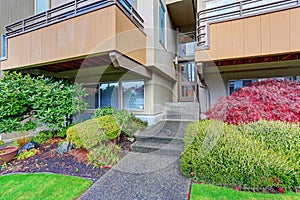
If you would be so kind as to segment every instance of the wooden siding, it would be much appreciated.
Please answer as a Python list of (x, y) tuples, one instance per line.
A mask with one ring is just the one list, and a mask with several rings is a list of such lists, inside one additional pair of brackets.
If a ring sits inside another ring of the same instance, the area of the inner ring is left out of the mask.
[(300, 52), (300, 39), (299, 35), (300, 29), (300, 25), (299, 21), (300, 17), (300, 7), (288, 10), (252, 17), (212, 24), (210, 26), (210, 50), (200, 50), (196, 51), (195, 60), (199, 62), (200, 61), (216, 60), (231, 59), (249, 57), (270, 55), (294, 52)]
[[(132, 59), (142, 64), (145, 64), (146, 58), (146, 37), (117, 6), (111, 6), (89, 13), (46, 27), (19, 36), (13, 37), (8, 39), (8, 57), (7, 61), (3, 62), (2, 70), (31, 66), (37, 66), (41, 64), (73, 59), (78, 57), (82, 57), (94, 54), (105, 53), (111, 51), (119, 51)], [(118, 37), (126, 31), (125, 37)]]

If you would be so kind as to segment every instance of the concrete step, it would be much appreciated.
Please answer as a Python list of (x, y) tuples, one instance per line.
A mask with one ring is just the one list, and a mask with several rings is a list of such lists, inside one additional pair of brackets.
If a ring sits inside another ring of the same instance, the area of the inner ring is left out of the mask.
[(197, 102), (167, 102), (165, 108), (163, 118), (164, 119), (169, 119), (173, 120), (175, 119), (180, 120), (178, 119), (189, 120), (198, 120), (199, 118), (200, 108), (200, 104)]
[(172, 142), (174, 144), (182, 145), (183, 143), (183, 139), (180, 137), (171, 137), (155, 136), (137, 136), (136, 139), (137, 142), (146, 142), (153, 143), (168, 144)]
[(182, 144), (178, 144), (176, 140), (176, 142), (171, 142), (166, 144), (157, 142), (141, 141), (136, 141), (135, 143), (131, 145), (131, 149), (133, 152), (144, 153), (153, 153), (161, 155), (180, 156), (184, 149), (183, 142)]

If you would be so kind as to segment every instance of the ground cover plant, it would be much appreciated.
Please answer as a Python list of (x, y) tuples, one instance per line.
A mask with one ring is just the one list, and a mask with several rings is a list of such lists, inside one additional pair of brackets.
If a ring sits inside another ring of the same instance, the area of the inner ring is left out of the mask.
[(232, 124), (247, 123), (260, 120), (261, 119), (277, 121), (296, 122), (300, 122), (300, 82), (294, 81), (268, 80), (254, 83), (249, 87), (244, 87), (237, 91), (232, 93), (230, 96), (219, 99), (211, 109), (206, 112), (208, 119), (214, 119), (223, 121)]
[(196, 182), (203, 182), (218, 185), (228, 186), (233, 188), (237, 186), (243, 190), (268, 192), (273, 189), (277, 191), (281, 188), (294, 191), (299, 190), (300, 180), (300, 151), (300, 129), (299, 124), (292, 124), (284, 122), (275, 122), (261, 121), (239, 126), (229, 125), (220, 121), (210, 120), (204, 120), (199, 122), (195, 122), (189, 125), (186, 131), (185, 138), (185, 149), (181, 159), (181, 170), (187, 177), (193, 177)]
[(0, 199), (56, 199), (56, 200), (60, 199), (65, 200), (70, 199), (70, 200), (78, 198), (87, 188), (91, 186), (92, 181), (77, 177), (68, 176), (55, 174), (23, 174), (21, 175), (12, 175), (0, 176)]
[(243, 192), (228, 188), (221, 187), (212, 185), (200, 184), (193, 184), (191, 190), (191, 194), (190, 199), (193, 200), (204, 200), (211, 199), (218, 200), (229, 199), (250, 200), (248, 199), (255, 200), (262, 200), (266, 199), (271, 200), (296, 200), (300, 199), (300, 194), (295, 193), (291, 192), (287, 192), (284, 194), (267, 194), (248, 192)]

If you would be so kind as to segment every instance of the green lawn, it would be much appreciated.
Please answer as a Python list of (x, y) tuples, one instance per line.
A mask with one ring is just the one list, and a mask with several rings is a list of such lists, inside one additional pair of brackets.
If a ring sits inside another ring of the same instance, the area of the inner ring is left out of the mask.
[(256, 193), (237, 191), (232, 189), (211, 185), (197, 184), (193, 184), (192, 187), (191, 196), (191, 200), (211, 200), (209, 199), (218, 200), (220, 199), (225, 200), (259, 200), (263, 199), (274, 200), (299, 200), (300, 198), (300, 194), (288, 192), (284, 194), (268, 194)]
[(60, 175), (56, 174), (23, 174), (21, 175), (14, 175), (0, 176), (0, 199), (36, 199), (34, 200), (43, 199), (43, 200), (50, 199), (54, 199), (56, 200), (61, 199), (65, 200), (70, 199), (75, 199), (81, 195), (92, 183), (92, 181), (76, 177)]

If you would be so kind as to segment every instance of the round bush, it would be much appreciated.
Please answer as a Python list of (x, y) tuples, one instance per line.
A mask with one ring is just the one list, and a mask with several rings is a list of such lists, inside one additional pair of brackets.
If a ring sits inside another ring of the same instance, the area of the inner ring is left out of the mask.
[[(193, 171), (196, 181), (202, 181), (209, 183), (231, 186), (237, 186), (252, 188), (256, 189), (266, 187), (283, 187), (289, 189), (294, 189), (298, 187), (300, 182), (299, 175), (299, 152), (293, 151), (280, 151), (277, 149), (284, 149), (285, 142), (279, 143), (273, 142), (272, 145), (260, 136), (251, 135), (246, 132), (241, 133), (244, 128), (240, 129), (235, 126), (212, 120), (197, 122), (190, 124), (187, 129), (185, 139), (185, 149), (181, 159), (181, 170), (185, 175), (190, 177)], [(285, 139), (290, 142), (295, 139), (287, 136)], [(251, 128), (256, 129), (253, 123)], [(263, 125), (259, 124), (256, 126), (260, 127)], [(298, 135), (300, 130), (298, 126)]]

